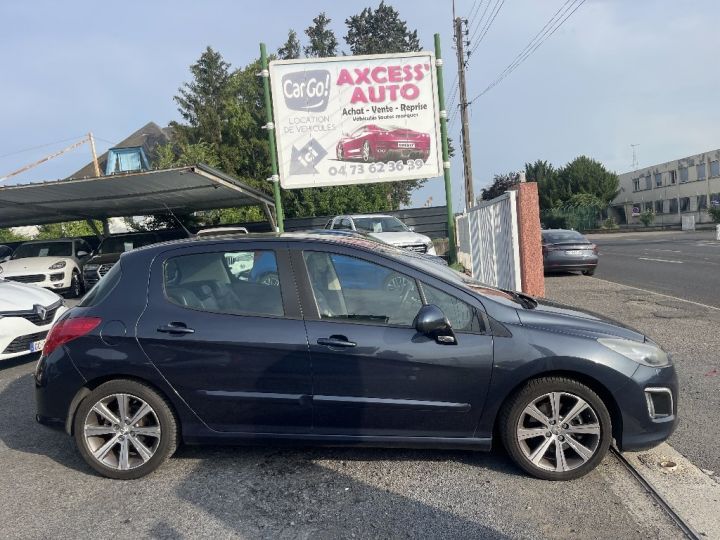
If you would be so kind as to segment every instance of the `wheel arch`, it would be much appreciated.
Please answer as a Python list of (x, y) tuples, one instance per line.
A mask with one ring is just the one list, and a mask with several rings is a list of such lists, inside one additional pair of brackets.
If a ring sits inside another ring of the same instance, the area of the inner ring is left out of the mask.
[(618, 404), (611, 391), (599, 380), (582, 372), (564, 369), (559, 369), (533, 374), (519, 381), (503, 398), (500, 405), (497, 409), (493, 422), (493, 440), (500, 440), (499, 436), (500, 420), (502, 410), (506, 407), (507, 403), (530, 381), (544, 378), (555, 377), (561, 377), (571, 379), (583, 384), (595, 392), (600, 398), (606, 406), (610, 415), (612, 426), (612, 436), (621, 445), (623, 428), (623, 418)]
[(181, 417), (175, 404), (168, 394), (155, 384), (148, 380), (140, 377), (117, 373), (119, 374), (104, 375), (88, 381), (77, 391), (70, 404), (65, 424), (65, 431), (70, 436), (74, 435), (73, 429), (76, 414), (79, 407), (83, 400), (94, 390), (102, 384), (116, 380), (130, 380), (144, 385), (149, 387), (165, 400), (169, 407), (171, 412), (175, 418), (177, 426), (179, 440), (182, 440), (182, 426)]

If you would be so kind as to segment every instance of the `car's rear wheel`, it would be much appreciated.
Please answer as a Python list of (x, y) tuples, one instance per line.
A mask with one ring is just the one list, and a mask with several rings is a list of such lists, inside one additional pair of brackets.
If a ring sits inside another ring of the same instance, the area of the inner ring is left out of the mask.
[(338, 160), (344, 160), (344, 149), (342, 144), (338, 144), (336, 150), (336, 155)]
[(74, 421), (74, 437), (81, 455), (90, 466), (104, 476), (115, 479), (135, 479), (146, 475), (153, 471), (175, 452), (178, 442), (178, 430), (177, 421), (168, 403), (155, 390), (140, 382), (129, 380), (115, 380), (100, 385), (89, 394), (79, 406)]
[(611, 420), (607, 407), (594, 391), (575, 380), (561, 377), (549, 377), (530, 381), (506, 403), (500, 417), (500, 429), (503, 443), (513, 460), (528, 473), (539, 478), (549, 480), (569, 480), (581, 477), (595, 468), (606, 455), (612, 436)]
[(582, 274), (588, 276), (593, 276), (595, 273), (595, 268), (590, 269), (584, 270), (583, 269)]

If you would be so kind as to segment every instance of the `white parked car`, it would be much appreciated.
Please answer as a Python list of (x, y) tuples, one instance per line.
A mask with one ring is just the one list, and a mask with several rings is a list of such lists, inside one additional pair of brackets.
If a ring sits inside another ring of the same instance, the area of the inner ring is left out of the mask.
[(437, 255), (431, 239), (427, 236), (415, 232), (396, 217), (388, 215), (376, 214), (378, 215), (345, 215), (335, 217), (326, 224), (326, 229), (358, 231), (392, 245), (420, 253), (426, 253), (430, 255)]
[(34, 286), (5, 280), (0, 278), (0, 361), (40, 351), (44, 344), (46, 336), (52, 325), (67, 309), (62, 298), (50, 291)]
[(54, 240), (29, 241), (22, 244), (16, 249), (9, 260), (0, 264), (0, 277), (13, 281), (32, 284), (65, 294), (70, 297), (79, 297), (83, 294), (82, 275), (82, 266), (91, 254), (91, 247), (83, 239), (60, 239)]

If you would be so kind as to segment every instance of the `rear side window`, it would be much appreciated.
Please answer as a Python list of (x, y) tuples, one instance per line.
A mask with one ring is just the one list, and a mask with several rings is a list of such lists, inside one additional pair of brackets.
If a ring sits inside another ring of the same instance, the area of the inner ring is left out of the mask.
[(78, 305), (81, 307), (89, 307), (99, 305), (112, 291), (119, 282), (122, 274), (121, 263), (117, 262), (93, 287), (83, 298)]
[(433, 287), (422, 283), (422, 288), (426, 299), (426, 303), (438, 306), (443, 312), (455, 331), (465, 332), (482, 333), (485, 331), (484, 324), (475, 308), (453, 296)]
[(275, 252), (268, 250), (249, 250), (245, 251), (219, 251), (178, 256), (170, 258), (164, 263), (163, 270), (164, 294), (170, 302), (191, 309), (224, 314), (282, 316), (284, 312)]

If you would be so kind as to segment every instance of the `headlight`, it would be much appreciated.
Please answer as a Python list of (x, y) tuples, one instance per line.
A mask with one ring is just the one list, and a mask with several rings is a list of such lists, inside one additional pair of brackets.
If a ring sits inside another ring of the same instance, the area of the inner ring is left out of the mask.
[(84, 269), (85, 270), (94, 271), (98, 269), (99, 265), (97, 264), (88, 264), (83, 267)]
[(604, 346), (638, 363), (652, 367), (662, 367), (670, 365), (671, 361), (669, 355), (659, 347), (649, 343), (641, 343), (629, 340), (610, 338), (601, 338), (596, 341)]
[(49, 268), (50, 270), (54, 270), (61, 269), (66, 267), (66, 262), (64, 261), (58, 261), (50, 266)]

